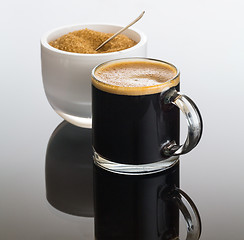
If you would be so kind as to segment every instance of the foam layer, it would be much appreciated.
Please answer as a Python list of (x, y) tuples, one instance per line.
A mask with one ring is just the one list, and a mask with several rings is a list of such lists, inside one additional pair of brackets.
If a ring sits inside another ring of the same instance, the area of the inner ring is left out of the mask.
[(95, 78), (93, 78), (93, 85), (101, 90), (112, 93), (126, 95), (142, 95), (155, 93), (160, 92), (167, 88), (175, 86), (179, 83), (179, 78), (178, 73), (176, 68), (170, 64), (154, 60), (145, 59), (141, 60), (136, 60), (119, 60), (110, 62), (102, 65), (98, 67), (95, 71)]

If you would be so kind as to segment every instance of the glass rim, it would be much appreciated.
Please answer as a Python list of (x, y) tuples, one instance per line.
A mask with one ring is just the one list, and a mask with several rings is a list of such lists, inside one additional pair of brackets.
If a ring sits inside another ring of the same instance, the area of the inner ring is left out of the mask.
[[(171, 83), (175, 81), (179, 78), (180, 72), (178, 68), (173, 64), (166, 61), (165, 61), (158, 59), (143, 57), (128, 57), (124, 58), (120, 58), (107, 61), (99, 64), (95, 66), (92, 70), (91, 75), (92, 79), (93, 79), (101, 84), (106, 87), (111, 87), (111, 86), (115, 89), (128, 89), (136, 91), (138, 89), (144, 89), (145, 91), (146, 92), (148, 90), (151, 92), (150, 90), (157, 89), (161, 87), (163, 88), (165, 85), (165, 87)], [(166, 65), (168, 65), (172, 67), (176, 70), (175, 76), (162, 83), (156, 85), (140, 87), (124, 87), (118, 86), (103, 82), (96, 77), (95, 74), (97, 70), (105, 65), (108, 65), (117, 62), (123, 62), (134, 61), (137, 60), (142, 61), (157, 62), (162, 63)], [(130, 95), (137, 95), (135, 94), (127, 94)], [(145, 93), (147, 94), (151, 94), (150, 93)], [(94, 85), (93, 82), (92, 85)]]

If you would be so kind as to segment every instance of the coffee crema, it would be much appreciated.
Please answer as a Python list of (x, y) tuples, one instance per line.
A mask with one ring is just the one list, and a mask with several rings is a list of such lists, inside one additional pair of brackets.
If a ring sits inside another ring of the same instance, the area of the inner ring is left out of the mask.
[(166, 90), (174, 86), (178, 85), (179, 81), (179, 74), (177, 69), (172, 65), (168, 63), (151, 59), (146, 60), (135, 59), (131, 60), (121, 60), (105, 63), (94, 70), (92, 82), (95, 87), (103, 91), (116, 94), (123, 95), (144, 95), (156, 93)]

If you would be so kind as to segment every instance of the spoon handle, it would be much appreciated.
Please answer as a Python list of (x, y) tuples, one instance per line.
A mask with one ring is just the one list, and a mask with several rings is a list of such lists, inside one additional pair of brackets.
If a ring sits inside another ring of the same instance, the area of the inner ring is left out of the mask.
[(98, 50), (111, 40), (124, 31), (134, 24), (139, 20), (141, 19), (145, 12), (144, 10), (136, 19), (126, 26), (117, 32), (112, 36), (104, 42), (99, 46), (98, 47), (97, 49), (96, 47), (96, 51)]

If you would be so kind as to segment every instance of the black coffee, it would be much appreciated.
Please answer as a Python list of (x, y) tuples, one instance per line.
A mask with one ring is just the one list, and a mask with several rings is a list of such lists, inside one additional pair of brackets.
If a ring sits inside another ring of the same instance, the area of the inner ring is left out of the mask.
[(161, 152), (161, 146), (168, 141), (175, 140), (177, 144), (179, 141), (179, 112), (178, 108), (172, 105), (165, 105), (163, 95), (167, 90), (174, 87), (179, 91), (179, 77), (177, 71), (172, 65), (162, 62), (154, 60), (119, 60), (112, 63), (108, 63), (98, 68), (95, 72), (95, 77), (92, 82), (93, 133), (93, 147), (97, 153), (111, 161), (128, 164), (134, 164), (151, 163), (163, 159)]
[(179, 185), (179, 164), (161, 173), (141, 176), (129, 176), (111, 173), (94, 165), (94, 173), (95, 225), (95, 239), (100, 240), (167, 240), (178, 239), (179, 233), (179, 212), (178, 208), (169, 196), (170, 191)]

